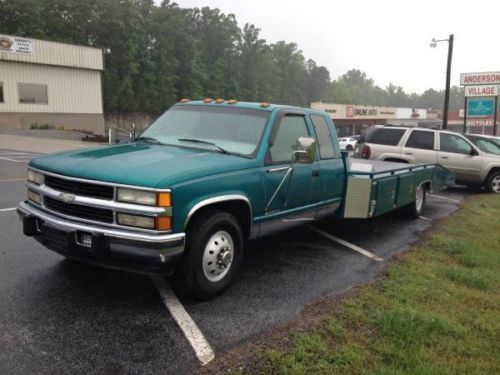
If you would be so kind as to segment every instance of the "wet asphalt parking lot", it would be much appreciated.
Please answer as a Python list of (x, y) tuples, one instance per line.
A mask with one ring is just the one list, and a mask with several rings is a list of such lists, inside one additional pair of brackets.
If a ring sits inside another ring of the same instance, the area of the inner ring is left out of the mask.
[[(29, 145), (16, 149), (16, 142), (9, 142), (9, 148), (0, 146), (0, 374), (48, 373), (159, 373), (187, 374), (202, 366), (201, 361), (208, 360), (207, 350), (216, 356), (277, 326), (285, 324), (297, 317), (305, 305), (328, 295), (340, 293), (377, 277), (390, 259), (420, 239), (423, 232), (437, 220), (456, 210), (460, 201), (472, 192), (459, 187), (428, 197), (426, 210), (422, 219), (410, 220), (394, 213), (371, 220), (322, 221), (257, 241), (247, 246), (243, 267), (237, 281), (224, 295), (207, 302), (195, 302), (173, 284), (171, 294), (168, 280), (158, 287), (148, 276), (98, 268), (67, 260), (45, 248), (32, 239), (22, 235), (21, 224), (13, 207), (25, 197), (24, 179), (27, 161), (38, 154), (50, 151), (50, 144), (39, 152), (29, 151)], [(200, 356), (200, 334), (204, 340)], [(179, 308), (184, 315), (179, 319)]]

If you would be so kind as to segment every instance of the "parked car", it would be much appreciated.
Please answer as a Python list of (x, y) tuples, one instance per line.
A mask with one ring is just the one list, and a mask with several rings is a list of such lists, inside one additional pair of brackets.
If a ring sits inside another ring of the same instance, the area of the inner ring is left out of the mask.
[(491, 192), (500, 193), (500, 155), (485, 151), (461, 134), (449, 131), (424, 128), (415, 128), (392, 126), (382, 126), (369, 128), (358, 144), (356, 149), (355, 156), (363, 158), (406, 163), (438, 163), (456, 174), (456, 181), (472, 186), (484, 186)]
[(453, 182), (453, 175), (436, 164), (413, 166), (362, 160), (352, 161), (347, 152), (341, 152), (333, 122), (325, 112), (277, 105), (217, 100), (191, 101), (184, 99), (161, 116), (131, 143), (48, 155), (30, 160), (27, 181), (27, 199), (18, 205), (24, 233), (64, 256), (97, 265), (149, 273), (167, 274), (176, 271), (192, 294), (201, 299), (212, 297), (226, 289), (239, 272), (245, 241), (259, 238), (274, 232), (332, 215), (342, 218), (371, 218), (402, 207), (413, 218), (417, 218), (425, 205), (426, 192), (440, 191)]
[(354, 151), (356, 145), (358, 141), (358, 140), (353, 137), (345, 137), (339, 139), (339, 142), (341, 150), (352, 151)]
[(491, 153), (491, 154), (500, 155), (500, 140), (494, 137), (481, 135), (471, 134), (467, 134), (466, 137), (468, 139), (484, 152)]

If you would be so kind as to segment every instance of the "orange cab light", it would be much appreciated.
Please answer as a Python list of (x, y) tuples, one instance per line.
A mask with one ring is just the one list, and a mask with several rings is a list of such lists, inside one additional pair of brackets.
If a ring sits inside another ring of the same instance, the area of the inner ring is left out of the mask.
[(214, 101), (214, 99), (210, 98), (206, 98), (202, 101), (205, 103), (210, 103)]
[(172, 217), (166, 216), (160, 216), (156, 218), (156, 230), (163, 231), (172, 229)]
[(163, 207), (171, 207), (171, 193), (169, 192), (160, 192), (159, 194), (158, 192), (157, 198), (158, 206)]
[(190, 99), (186, 98), (184, 98), (180, 100), (179, 103), (186, 103), (190, 101)]
[(230, 99), (232, 100), (228, 100), (227, 103), (228, 104), (236, 104), (238, 101), (234, 99)]
[(221, 98), (218, 98), (214, 101), (219, 104), (225, 102), (225, 99)]
[(260, 106), (263, 108), (269, 107), (271, 104), (268, 102), (262, 102)]

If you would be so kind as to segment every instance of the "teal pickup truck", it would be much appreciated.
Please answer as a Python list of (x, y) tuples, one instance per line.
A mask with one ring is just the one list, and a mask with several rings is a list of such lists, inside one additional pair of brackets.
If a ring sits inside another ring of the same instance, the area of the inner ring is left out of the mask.
[(206, 99), (202, 101), (183, 100), (164, 113), (139, 136), (128, 143), (60, 153), (37, 158), (28, 163), (27, 200), (17, 205), (25, 236), (31, 236), (48, 248), (66, 257), (98, 265), (146, 273), (165, 274), (177, 273), (194, 296), (202, 300), (217, 295), (227, 288), (237, 274), (241, 263), (245, 242), (297, 225), (331, 215), (348, 218), (371, 218), (401, 207), (412, 217), (418, 217), (424, 206), (427, 191), (440, 191), (453, 182), (453, 175), (438, 165), (415, 165), (351, 159), (340, 149), (334, 125), (326, 113), (308, 109), (277, 105)]

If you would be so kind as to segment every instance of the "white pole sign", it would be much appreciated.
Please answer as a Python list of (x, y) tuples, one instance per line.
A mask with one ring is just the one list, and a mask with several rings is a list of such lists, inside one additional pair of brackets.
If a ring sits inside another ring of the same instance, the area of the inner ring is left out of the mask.
[(465, 97), (480, 97), (484, 96), (488, 97), (497, 96), (499, 95), (499, 86), (497, 85), (475, 85), (471, 86), (465, 86)]
[(473, 85), (485, 85), (500, 84), (500, 72), (479, 72), (477, 73), (462, 73), (460, 77), (460, 83), (462, 86)]

